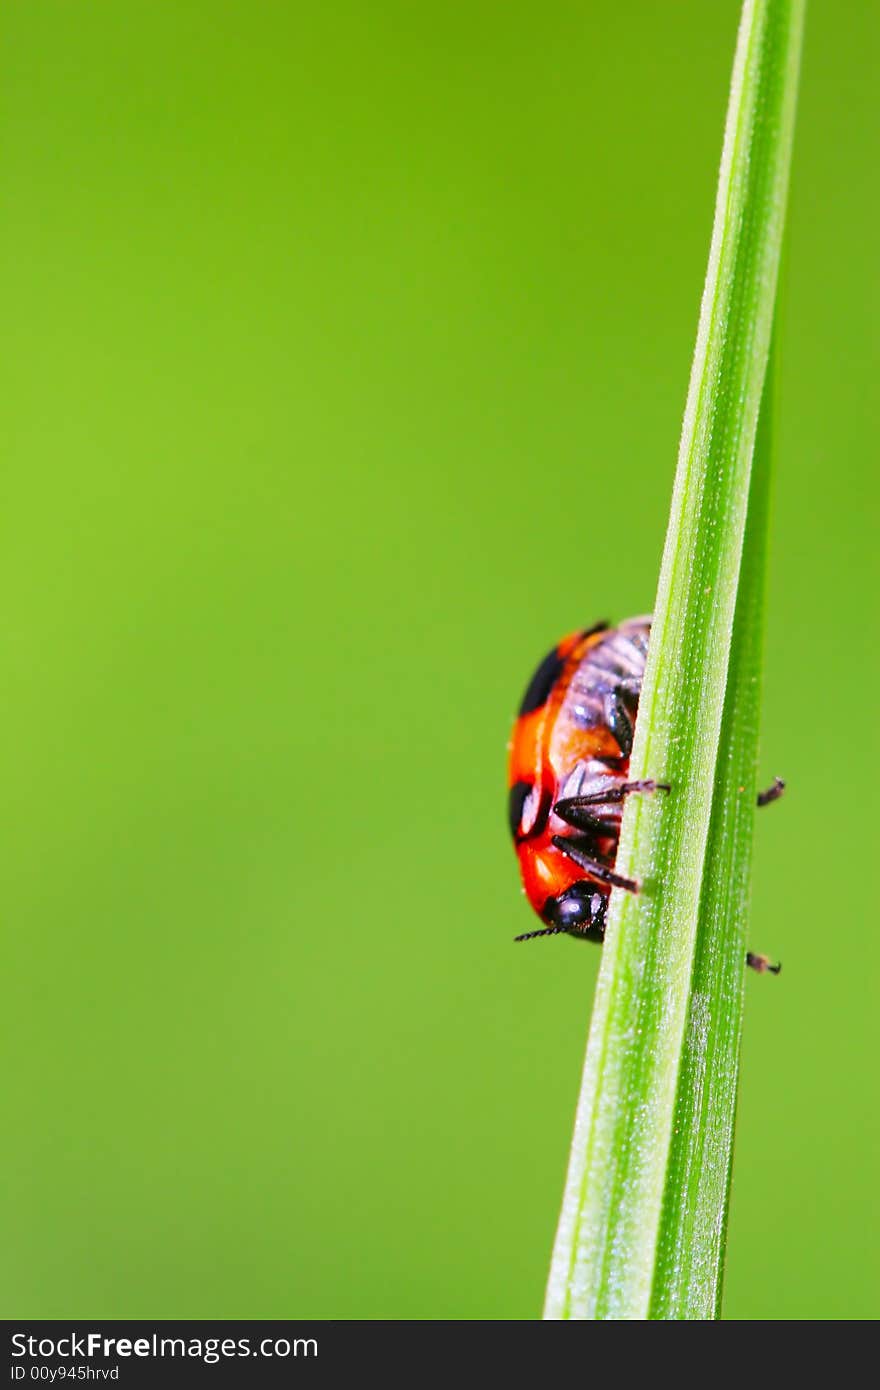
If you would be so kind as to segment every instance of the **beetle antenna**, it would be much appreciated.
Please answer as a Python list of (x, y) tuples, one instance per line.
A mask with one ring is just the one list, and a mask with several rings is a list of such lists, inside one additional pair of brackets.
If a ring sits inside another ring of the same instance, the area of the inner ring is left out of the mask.
[(545, 928), (522, 934), (514, 938), (515, 942), (525, 941), (541, 937), (563, 933), (566, 929), (560, 926), (550, 926)]

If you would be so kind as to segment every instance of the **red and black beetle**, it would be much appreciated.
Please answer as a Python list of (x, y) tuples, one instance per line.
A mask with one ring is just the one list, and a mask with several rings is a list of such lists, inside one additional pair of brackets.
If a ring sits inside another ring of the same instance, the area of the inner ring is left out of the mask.
[[(525, 893), (545, 926), (515, 938), (520, 941), (562, 933), (599, 942), (604, 938), (608, 900), (614, 886), (638, 892), (638, 884), (614, 871), (623, 805), (628, 794), (670, 790), (666, 783), (628, 780), (630, 755), (650, 633), (650, 618), (640, 616), (612, 628), (603, 623), (563, 638), (538, 666), (523, 696), (509, 749), (509, 819)], [(765, 957), (749, 954), (748, 963), (758, 970), (778, 970)], [(757, 799), (763, 805), (779, 796), (784, 785), (779, 780)]]

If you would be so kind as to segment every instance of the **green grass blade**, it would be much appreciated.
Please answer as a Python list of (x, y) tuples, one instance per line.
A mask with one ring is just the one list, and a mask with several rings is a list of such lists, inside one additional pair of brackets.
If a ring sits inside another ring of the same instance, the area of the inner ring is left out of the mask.
[(775, 363), (771, 348), (754, 452), (748, 511), (719, 750), (719, 763), (710, 823), (688, 1021), (684, 1039), (657, 1254), (651, 1318), (697, 1318), (717, 1317), (720, 1308), (740, 1052), (753, 823), (756, 812), (758, 742), (763, 659), (764, 607), (773, 434)]
[[(663, 1214), (672, 1200), (667, 1181), (699, 936), (741, 931), (731, 919), (700, 922), (704, 884), (755, 439), (770, 343), (791, 152), (804, 0), (745, 0), (730, 93), (711, 249), (631, 766), (633, 778), (654, 777), (673, 784), (669, 796), (631, 798), (625, 813), (618, 856), (619, 871), (642, 881), (641, 895), (613, 894), (590, 1031), (571, 1155), (544, 1314), (551, 1318), (644, 1318), (663, 1301), (658, 1272)], [(706, 1000), (707, 1037), (717, 1028), (716, 999)], [(733, 1131), (734, 1086), (728, 1116), (712, 1118)], [(741, 982), (736, 991), (737, 1036), (741, 1011)], [(692, 1122), (706, 1124), (702, 1109)], [(724, 1205), (716, 1215), (723, 1231)]]

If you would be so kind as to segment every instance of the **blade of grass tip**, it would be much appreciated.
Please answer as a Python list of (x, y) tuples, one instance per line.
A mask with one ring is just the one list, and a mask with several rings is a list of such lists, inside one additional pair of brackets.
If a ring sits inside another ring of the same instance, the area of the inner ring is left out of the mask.
[(746, 525), (719, 751), (719, 765), (710, 821), (691, 994), (680, 1069), (650, 1317), (661, 1319), (709, 1319), (720, 1314), (741, 1039), (753, 825), (756, 812), (758, 744), (763, 656), (765, 579), (768, 547), (776, 373), (776, 334), (771, 347), (755, 445)]
[(749, 490), (751, 461), (769, 348), (788, 183), (804, 0), (745, 0), (731, 86), (709, 262), (630, 774), (672, 783), (669, 796), (629, 798), (618, 853), (619, 871), (642, 882), (640, 895), (613, 892), (545, 1311), (548, 1318), (646, 1318), (655, 1296), (656, 1264), (682, 1053), (690, 1004), (702, 890)]

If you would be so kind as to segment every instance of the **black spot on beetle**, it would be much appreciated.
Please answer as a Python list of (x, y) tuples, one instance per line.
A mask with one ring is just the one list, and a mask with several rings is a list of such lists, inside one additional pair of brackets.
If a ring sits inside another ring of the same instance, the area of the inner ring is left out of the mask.
[(509, 824), (511, 835), (516, 837), (520, 831), (523, 809), (525, 802), (532, 790), (532, 784), (525, 781), (518, 781), (510, 788), (508, 802), (508, 810)]
[(533, 675), (526, 691), (519, 709), (520, 716), (533, 712), (544, 704), (564, 667), (564, 660), (558, 655), (558, 650), (555, 646), (542, 661)]
[[(554, 685), (561, 675), (565, 665), (565, 659), (559, 656), (558, 646), (552, 649), (542, 661), (533, 675), (527, 689), (518, 712), (520, 717), (540, 708), (546, 701)], [(607, 630), (608, 624), (604, 621), (580, 632), (580, 640), (599, 632)]]

